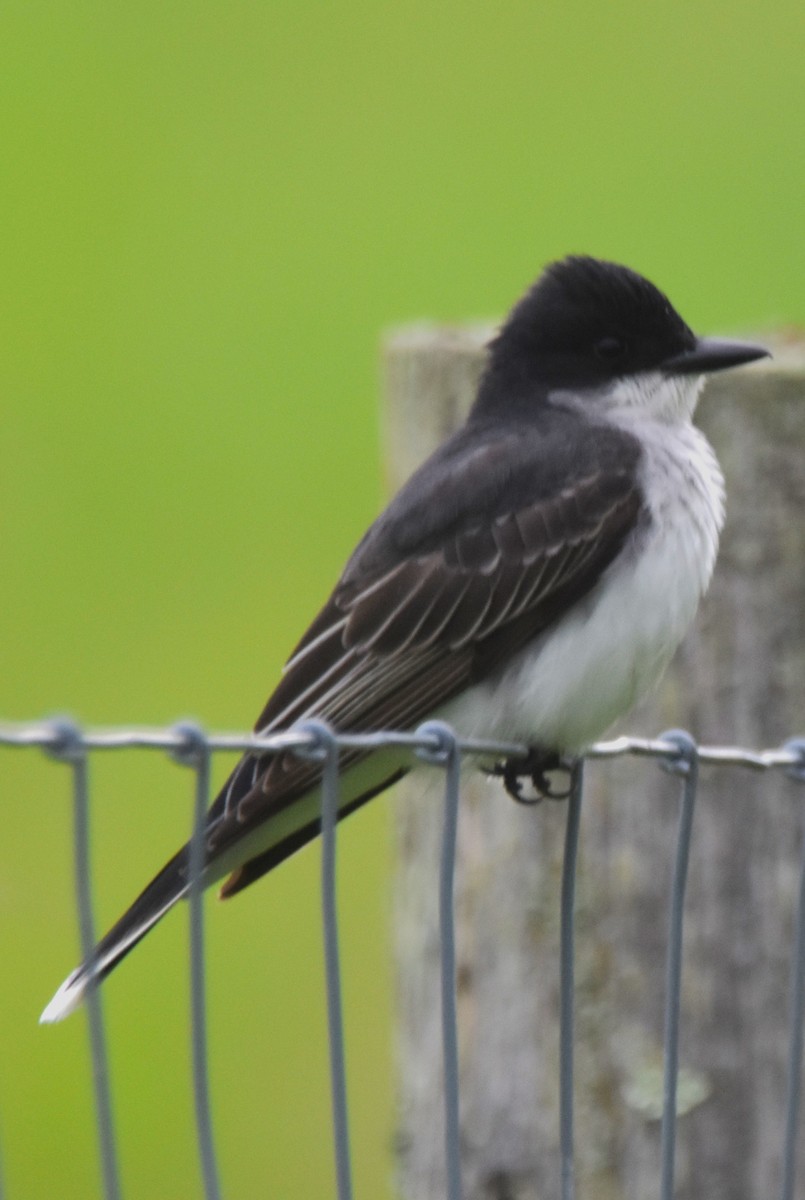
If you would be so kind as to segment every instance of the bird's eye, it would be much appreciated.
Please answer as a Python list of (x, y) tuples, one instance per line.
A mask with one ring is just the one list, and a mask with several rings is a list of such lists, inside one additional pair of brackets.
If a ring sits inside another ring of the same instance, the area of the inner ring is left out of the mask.
[(605, 337), (598, 340), (593, 347), (597, 358), (606, 363), (614, 363), (624, 355), (626, 351), (626, 344), (622, 339), (615, 337)]

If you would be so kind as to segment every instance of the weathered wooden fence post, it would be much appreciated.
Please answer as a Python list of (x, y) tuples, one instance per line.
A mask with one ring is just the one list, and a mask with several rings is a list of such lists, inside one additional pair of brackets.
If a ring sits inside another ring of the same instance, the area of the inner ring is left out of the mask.
[[(681, 1062), (677, 1195), (682, 1200), (751, 1200), (775, 1194), (779, 1181), (785, 1084), (790, 951), (803, 817), (803, 787), (778, 776), (725, 768), (702, 768), (687, 909)], [(701, 741), (771, 746), (805, 730), (805, 344), (775, 339), (775, 360), (710, 380), (697, 417), (718, 451), (728, 483), (728, 520), (714, 586), (660, 690), (621, 729), (649, 736), (681, 726)], [(541, 1200), (558, 1195), (558, 898), (565, 811), (560, 803), (524, 809), (479, 776), (467, 777), (460, 820), (457, 903), (463, 1155), (466, 1200)], [(583, 816), (577, 934), (576, 1162), (579, 1200), (641, 1200), (657, 1194), (666, 911), (676, 819), (677, 782), (652, 763), (623, 760), (589, 765)], [(398, 848), (397, 919), (400, 1086), (399, 1182), (404, 1200), (440, 1200), (444, 1196), (436, 897), (441, 781), (423, 787), (420, 775), (396, 797)], [(386, 345), (386, 447), (389, 481), (395, 488), (465, 415), (483, 361), (486, 330), (418, 328), (393, 333)], [(805, 1136), (800, 1147), (800, 1186), (805, 1186)]]

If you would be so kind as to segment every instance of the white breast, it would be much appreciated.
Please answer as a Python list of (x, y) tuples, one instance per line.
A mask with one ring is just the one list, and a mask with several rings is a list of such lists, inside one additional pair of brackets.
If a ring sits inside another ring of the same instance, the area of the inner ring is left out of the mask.
[(578, 751), (600, 736), (658, 680), (689, 625), (712, 574), (724, 512), (723, 479), (715, 456), (704, 436), (687, 421), (669, 424), (640, 420), (639, 436), (643, 446), (642, 483), (649, 516), (589, 595), (497, 675), (450, 704), (444, 715), (465, 736), (494, 736), (563, 751)]

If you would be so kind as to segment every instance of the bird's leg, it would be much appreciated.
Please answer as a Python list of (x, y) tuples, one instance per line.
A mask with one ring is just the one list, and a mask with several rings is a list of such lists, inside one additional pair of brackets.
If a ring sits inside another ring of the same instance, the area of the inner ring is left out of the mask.
[[(545, 751), (537, 747), (531, 747), (526, 757), (508, 758), (497, 763), (485, 773), (489, 775), (501, 778), (506, 791), (516, 802), (527, 805), (535, 805), (546, 799), (559, 801), (569, 798), (572, 784), (570, 780), (565, 788), (557, 789), (549, 777), (550, 773), (560, 771), (570, 775), (574, 761), (555, 752)], [(523, 782), (529, 779), (536, 793), (532, 796), (523, 795)]]

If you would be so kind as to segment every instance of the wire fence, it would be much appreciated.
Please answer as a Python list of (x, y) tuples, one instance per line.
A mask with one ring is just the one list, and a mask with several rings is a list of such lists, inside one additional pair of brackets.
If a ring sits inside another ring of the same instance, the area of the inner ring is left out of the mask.
[[(412, 733), (385, 731), (368, 734), (335, 733), (323, 723), (309, 722), (280, 735), (208, 734), (191, 723), (158, 730), (113, 729), (87, 730), (62, 720), (21, 725), (0, 725), (0, 746), (40, 748), (72, 772), (75, 884), (83, 957), (90, 960), (95, 939), (90, 854), (88, 759), (92, 753), (135, 748), (163, 751), (195, 773), (195, 798), (190, 857), (190, 955), (193, 1086), (199, 1160), (205, 1200), (222, 1198), (211, 1117), (207, 1054), (203, 913), (200, 881), (204, 855), (204, 818), (210, 799), (210, 764), (213, 753), (237, 751), (271, 755), (289, 751), (321, 762), (321, 895), (326, 979), (334, 1156), (338, 1200), (353, 1200), (336, 901), (336, 867), (339, 758), (342, 751), (398, 747), (444, 774), (444, 814), (439, 881), (442, 1041), (444, 1069), (445, 1157), (448, 1200), (462, 1200), (454, 891), (461, 766), (464, 757), (500, 758), (525, 756), (526, 748), (518, 744), (462, 739), (446, 724), (431, 721)], [(655, 739), (624, 737), (594, 745), (585, 757), (590, 760), (633, 756), (654, 759), (680, 779), (679, 819), (670, 902), (666, 965), (663, 1106), (658, 1194), (661, 1200), (672, 1200), (674, 1183), (684, 902), (700, 763), (782, 773), (805, 784), (805, 738), (792, 739), (779, 748), (763, 750), (698, 745), (688, 733), (673, 730)], [(561, 892), (559, 1097), (561, 1178), (559, 1187), (562, 1200), (574, 1198), (574, 920), (577, 854), (583, 794), (583, 761), (577, 762), (571, 772)], [(790, 1015), (786, 1110), (782, 1143), (780, 1200), (794, 1200), (805, 1007), (805, 850), (803, 846), (791, 971)], [(87, 1000), (98, 1137), (105, 1200), (118, 1200), (122, 1195), (100, 994), (91, 986)], [(0, 1177), (0, 1200), (7, 1195)]]

